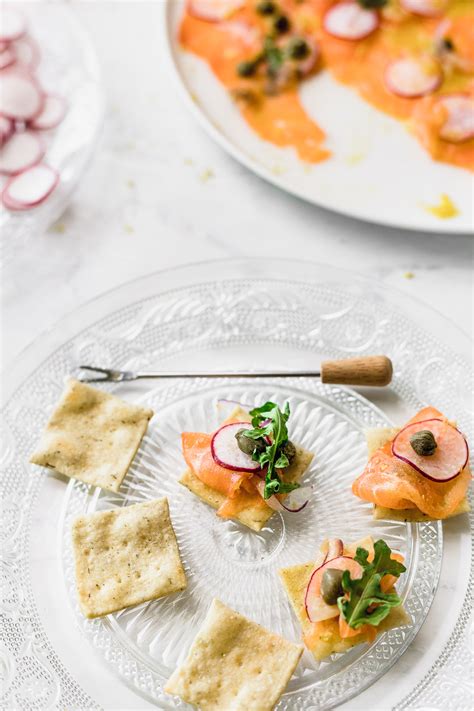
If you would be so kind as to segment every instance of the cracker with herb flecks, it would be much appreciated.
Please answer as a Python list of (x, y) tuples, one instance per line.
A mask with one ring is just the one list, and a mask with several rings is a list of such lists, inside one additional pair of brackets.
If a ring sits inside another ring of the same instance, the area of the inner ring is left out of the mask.
[(76, 570), (76, 581), (80, 605), (85, 617), (93, 618), (164, 596), (184, 589), (187, 583), (169, 513), (168, 501), (164, 498), (121, 508), (82, 515), (73, 522), (72, 533)]
[(297, 665), (303, 651), (303, 646), (288, 641), (258, 625), (214, 599), (202, 627), (192, 645), (187, 658), (182, 667), (175, 671), (165, 686), (165, 692), (178, 696), (186, 702), (196, 705), (203, 711), (271, 711), (284, 691)]
[[(212, 508), (217, 509), (226, 501), (226, 496), (203, 483), (188, 467), (178, 481)], [(255, 531), (260, 531), (274, 513), (274, 510), (260, 500), (257, 504), (248, 505), (237, 513), (235, 519)], [(290, 465), (284, 471), (284, 481), (289, 482), (299, 482), (310, 465), (314, 455), (296, 444), (296, 456)], [(240, 407), (236, 408), (222, 424), (232, 421), (252, 422), (247, 411)]]
[[(426, 514), (416, 507), (408, 509), (391, 509), (374, 504), (373, 509), (373, 518), (377, 520), (386, 520), (408, 522), (421, 522), (433, 520), (433, 517)], [(382, 447), (389, 441), (393, 440), (399, 431), (399, 428), (376, 428), (367, 430), (366, 435), (369, 457), (373, 455), (378, 449)], [(455, 510), (444, 518), (450, 518), (470, 511), (470, 505), (466, 496), (460, 503)]]
[(124, 401), (112, 395), (75, 380), (69, 380), (62, 396), (45, 429), (35, 451), (32, 455), (30, 461), (35, 464), (56, 469), (59, 473), (114, 492), (118, 491), (143, 438), (153, 411)]
[[(311, 635), (311, 644), (307, 640), (307, 645), (316, 660), (320, 661), (334, 653), (342, 653), (354, 646), (368, 641), (366, 634), (362, 633), (350, 638), (341, 638), (339, 631), (339, 617), (328, 619), (313, 626), (308, 617), (305, 605), (305, 596), (307, 587), (312, 574), (316, 567), (315, 562), (308, 562), (279, 570), (279, 574), (293, 609), (301, 625), (303, 636)], [(402, 605), (391, 609), (389, 615), (376, 627), (379, 632), (409, 624), (411, 620)], [(358, 546), (369, 550), (374, 546), (371, 538), (366, 538), (357, 542), (344, 547), (343, 554), (353, 558)], [(313, 633), (316, 628), (317, 634)]]

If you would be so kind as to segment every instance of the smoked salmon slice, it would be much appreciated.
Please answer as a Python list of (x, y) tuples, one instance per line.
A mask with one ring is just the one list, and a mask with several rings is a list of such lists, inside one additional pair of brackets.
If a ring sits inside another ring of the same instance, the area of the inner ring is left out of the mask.
[[(428, 516), (438, 519), (445, 518), (455, 511), (466, 495), (471, 478), (470, 468), (467, 464), (459, 475), (449, 481), (443, 482), (430, 480), (417, 471), (413, 467), (397, 458), (392, 452), (392, 441), (388, 441), (371, 456), (364, 471), (353, 483), (352, 490), (355, 495), (364, 500), (385, 508), (396, 509), (417, 508)], [(425, 407), (406, 424), (411, 424), (431, 419), (447, 420), (435, 407)]]
[(236, 472), (225, 468), (216, 463), (212, 455), (211, 448), (212, 435), (204, 433), (184, 432), (182, 436), (182, 447), (184, 459), (195, 475), (207, 486), (229, 498), (235, 497), (242, 487), (247, 488), (246, 484), (253, 474), (249, 472)]

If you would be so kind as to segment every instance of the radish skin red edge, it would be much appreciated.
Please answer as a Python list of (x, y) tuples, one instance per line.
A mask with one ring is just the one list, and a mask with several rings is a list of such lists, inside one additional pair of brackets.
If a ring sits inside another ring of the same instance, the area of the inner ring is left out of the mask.
[[(416, 422), (406, 426), (397, 434), (392, 443), (392, 454), (397, 458), (410, 466), (424, 477), (434, 482), (443, 483), (450, 481), (458, 476), (466, 466), (469, 460), (469, 449), (468, 444), (464, 436), (457, 428), (445, 421), (438, 418), (432, 418), (432, 419)], [(407, 436), (424, 429), (435, 430), (433, 433), (436, 439), (436, 433), (441, 430), (440, 425), (435, 423), (439, 423), (445, 428), (450, 428), (453, 432), (449, 434), (454, 437), (455, 443), (459, 450), (457, 462), (452, 468), (456, 470), (454, 473), (450, 472), (441, 476), (433, 465), (437, 463), (436, 454), (429, 456), (420, 456), (412, 449)], [(420, 460), (423, 460), (424, 469), (420, 466)]]
[(43, 141), (37, 134), (30, 131), (24, 131), (10, 136), (0, 150), (0, 174), (9, 175), (16, 175), (33, 166), (41, 161), (45, 153), (45, 145)]
[(339, 39), (355, 41), (366, 38), (378, 28), (380, 21), (378, 13), (374, 10), (366, 9), (362, 8), (357, 2), (351, 1), (345, 1), (333, 5), (325, 14), (323, 18), (323, 26), (325, 31), (329, 34)]
[(10, 178), (5, 187), (2, 193), (2, 203), (9, 209), (15, 211), (21, 211), (28, 210), (37, 206), (45, 201), (53, 191), (59, 182), (59, 175), (55, 170), (44, 164), (38, 164), (21, 173)]

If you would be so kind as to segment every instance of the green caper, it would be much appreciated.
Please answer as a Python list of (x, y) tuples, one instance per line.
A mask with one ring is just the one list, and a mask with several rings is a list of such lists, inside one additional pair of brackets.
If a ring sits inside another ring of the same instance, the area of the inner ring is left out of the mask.
[(410, 443), (415, 452), (421, 456), (432, 456), (435, 452), (437, 445), (434, 435), (430, 430), (422, 430), (415, 433), (410, 439)]
[(290, 27), (290, 22), (287, 16), (283, 15), (280, 15), (274, 19), (273, 25), (274, 31), (279, 34), (283, 34), (289, 31)]
[(261, 15), (265, 16), (266, 15), (271, 15), (276, 12), (277, 7), (275, 3), (270, 0), (263, 0), (257, 3), (256, 8), (256, 12)]
[(282, 448), (282, 452), (287, 458), (290, 464), (296, 455), (296, 448), (292, 442), (291, 441), (287, 441), (285, 445)]
[(339, 597), (343, 595), (344, 591), (342, 585), (342, 577), (344, 571), (330, 568), (327, 568), (323, 574), (321, 584), (321, 594), (324, 601), (325, 602), (330, 605), (335, 605)]
[(266, 450), (267, 444), (263, 439), (259, 439), (255, 440), (246, 436), (246, 432), (249, 430), (241, 429), (235, 435), (239, 449), (247, 455), (252, 456), (255, 452), (258, 454)]
[(287, 50), (288, 56), (292, 59), (300, 60), (306, 58), (309, 53), (309, 47), (306, 41), (302, 38), (295, 37), (288, 43)]

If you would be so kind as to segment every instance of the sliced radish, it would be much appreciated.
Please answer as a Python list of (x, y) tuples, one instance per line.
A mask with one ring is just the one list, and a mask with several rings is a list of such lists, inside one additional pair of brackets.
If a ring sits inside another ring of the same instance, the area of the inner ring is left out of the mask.
[(3, 73), (1, 77), (0, 106), (0, 113), (12, 118), (20, 120), (28, 120), (33, 118), (39, 113), (42, 108), (43, 100), (43, 95), (37, 83), (31, 76), (24, 72), (13, 69)]
[(416, 98), (427, 95), (435, 91), (440, 85), (443, 79), (443, 75), (441, 66), (437, 60), (430, 58), (412, 58), (406, 57), (392, 61), (385, 70), (385, 83), (389, 91), (401, 97), (408, 98)]
[(344, 547), (342, 539), (330, 539), (328, 543), (327, 560), (331, 560), (338, 557), (342, 556)]
[(23, 35), (26, 29), (26, 22), (24, 16), (16, 10), (10, 7), (2, 7), (0, 14), (0, 41), (9, 42), (18, 38)]
[(11, 137), (14, 131), (14, 124), (12, 120), (7, 117), (0, 115), (0, 147), (2, 147), (7, 140)]
[(39, 48), (35, 41), (30, 36), (26, 35), (12, 43), (12, 47), (15, 53), (17, 63), (33, 71), (38, 65), (40, 61), (40, 53)]
[(61, 122), (65, 115), (67, 108), (65, 100), (61, 97), (57, 95), (50, 94), (45, 96), (43, 107), (39, 114), (29, 123), (30, 127), (36, 130), (46, 130), (54, 128)]
[(245, 0), (189, 0), (188, 5), (188, 13), (199, 19), (211, 22), (218, 22), (226, 19), (239, 9), (245, 5)]
[(45, 147), (43, 142), (39, 136), (32, 132), (27, 131), (20, 133), (14, 133), (0, 150), (0, 173), (11, 175), (16, 174), (34, 165), (40, 161), (44, 155), (45, 151)]
[(414, 14), (426, 17), (435, 17), (439, 15), (444, 11), (448, 4), (447, 0), (400, 0), (402, 6), (408, 11)]
[[(469, 450), (467, 442), (461, 432), (447, 421), (440, 419), (430, 419), (408, 425), (399, 432), (392, 442), (392, 452), (394, 456), (406, 463), (425, 477), (436, 482), (443, 482), (448, 481), (458, 476), (467, 464), (469, 456)], [(410, 442), (411, 437), (417, 432), (427, 430), (432, 432), (437, 443), (437, 447), (434, 454), (429, 456), (423, 456), (416, 453)]]
[(243, 43), (246, 47), (254, 47), (259, 38), (259, 34), (257, 29), (246, 22), (238, 20), (221, 23), (220, 28), (228, 32)]
[(379, 22), (379, 17), (376, 11), (364, 8), (356, 2), (351, 1), (347, 2), (344, 1), (332, 6), (325, 14), (323, 20), (323, 27), (328, 33), (337, 38), (349, 40), (359, 40), (368, 36), (377, 29)]
[(326, 569), (348, 570), (352, 579), (356, 579), (362, 577), (363, 573), (362, 567), (352, 558), (344, 556), (340, 556), (327, 561), (322, 565), (314, 570), (312, 574), (305, 593), (305, 605), (307, 616), (311, 622), (316, 622), (338, 616), (339, 611), (336, 605), (327, 605), (321, 597), (321, 584), (323, 575)]
[(11, 210), (26, 210), (34, 207), (42, 203), (52, 192), (58, 183), (59, 177), (57, 172), (45, 164), (39, 164), (24, 171), (20, 174), (11, 178), (7, 183), (2, 194), (2, 199), (4, 206)]
[(470, 96), (451, 94), (440, 98), (437, 105), (441, 106), (445, 112), (446, 118), (440, 129), (439, 134), (442, 139), (454, 143), (460, 143), (468, 140), (474, 138), (474, 99)]
[(265, 487), (265, 483), (264, 479), (260, 479), (256, 478), (258, 479), (254, 482), (257, 489), (262, 498), (269, 507), (276, 511), (282, 512), (286, 509), (275, 495), (270, 496), (269, 498), (265, 499), (264, 495)]
[(240, 422), (222, 426), (213, 436), (211, 442), (211, 451), (215, 462), (225, 468), (235, 471), (253, 472), (261, 469), (260, 464), (252, 459), (250, 456), (241, 451), (237, 444), (236, 435), (239, 430), (244, 429), (250, 429), (249, 422)]
[(15, 63), (16, 59), (16, 55), (14, 51), (10, 47), (6, 47), (5, 49), (0, 52), (0, 70), (6, 69), (6, 68)]

